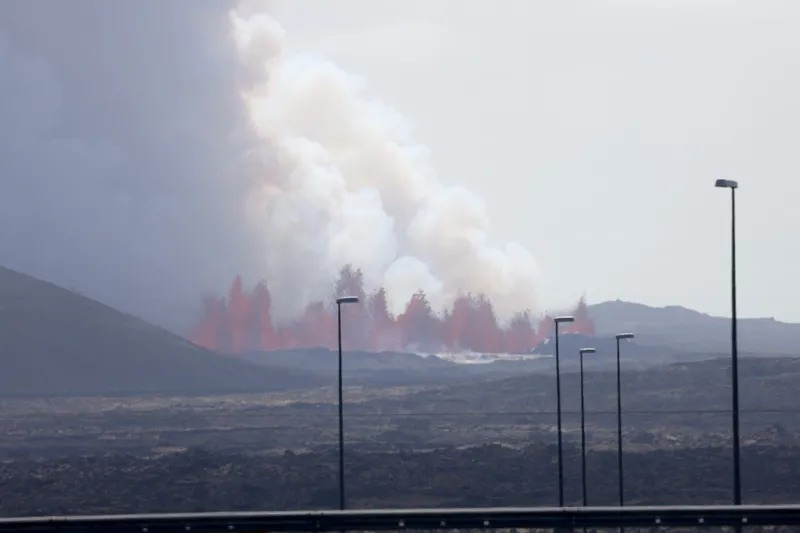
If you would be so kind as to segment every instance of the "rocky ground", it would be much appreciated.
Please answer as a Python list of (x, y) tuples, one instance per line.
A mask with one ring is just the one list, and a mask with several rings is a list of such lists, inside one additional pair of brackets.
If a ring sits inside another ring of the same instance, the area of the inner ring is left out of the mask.
[[(20, 515), (321, 508), (331, 508), (337, 505), (336, 451), (337, 443), (336, 393), (331, 387), (297, 392), (182, 397), (166, 396), (91, 398), (5, 399), (0, 404), (0, 515)], [(552, 391), (546, 376), (533, 376), (444, 386), (347, 387), (345, 413), (348, 500), (351, 507), (551, 505), (556, 501), (556, 421)], [(627, 502), (644, 504), (729, 503), (731, 495), (730, 419), (723, 386), (705, 387), (721, 370), (710, 364), (706, 375), (681, 365), (656, 375), (629, 375), (623, 412)], [(797, 502), (800, 495), (800, 430), (792, 383), (782, 367), (754, 374), (745, 382), (742, 421), (745, 502)], [(616, 418), (609, 395), (614, 382), (604, 373), (587, 378), (587, 425), (590, 504), (616, 503)], [(567, 501), (579, 504), (579, 420), (575, 399), (575, 375), (564, 376)]]
[[(144, 456), (121, 454), (48, 460), (19, 460), (0, 463), (0, 515), (22, 515), (234, 510), (264, 510), (334, 508), (337, 502), (336, 452), (300, 454), (289, 452), (279, 456), (218, 453), (199, 450)], [(556, 468), (554, 447), (531, 446), (520, 450), (498, 445), (461, 448), (444, 448), (426, 452), (373, 453), (349, 449), (347, 456), (347, 488), (350, 508), (397, 507), (552, 505), (556, 500)], [(626, 494), (630, 504), (678, 504), (727, 503), (730, 498), (730, 451), (724, 448), (699, 448), (630, 454), (626, 456)], [(744, 449), (744, 481), (746, 502), (781, 503), (796, 501), (800, 471), (800, 449), (753, 446)], [(589, 454), (590, 503), (614, 505), (616, 498), (616, 456), (603, 450)], [(574, 447), (566, 450), (566, 493), (569, 503), (578, 504), (580, 492), (579, 457)]]
[[(0, 459), (35, 459), (118, 453), (141, 455), (199, 448), (226, 453), (324, 452), (338, 443), (337, 412), (332, 388), (283, 393), (218, 396), (172, 397), (9, 399), (0, 401)], [(424, 451), (442, 447), (473, 446), (495, 441), (517, 448), (533, 444), (548, 445), (556, 442), (556, 415), (545, 400), (544, 409), (525, 400), (516, 382), (488, 383), (494, 394), (475, 392), (479, 385), (462, 388), (402, 387), (373, 389), (346, 388), (345, 425), (347, 443), (371, 452)], [(624, 437), (627, 450), (639, 452), (730, 445), (730, 415), (725, 409), (689, 409), (683, 404), (676, 410), (658, 409), (635, 398), (624, 407)], [(742, 433), (746, 445), (800, 447), (799, 413), (785, 408), (742, 412)], [(614, 450), (616, 446), (616, 413), (605, 404), (593, 401), (587, 405), (587, 439), (591, 450)], [(573, 401), (565, 401), (563, 421), (566, 441), (577, 445), (580, 438), (580, 418)]]

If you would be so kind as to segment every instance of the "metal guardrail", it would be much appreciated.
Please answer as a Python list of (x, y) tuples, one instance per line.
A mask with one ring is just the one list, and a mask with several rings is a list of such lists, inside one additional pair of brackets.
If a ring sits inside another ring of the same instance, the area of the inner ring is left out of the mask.
[(742, 506), (666, 506), (530, 508), (404, 509), (325, 511), (260, 512), (71, 516), (0, 518), (0, 532), (45, 533), (51, 532), (156, 533), (286, 532), (367, 531), (435, 530), (448, 529), (560, 528), (667, 527), (771, 526), (800, 526), (800, 505), (746, 505)]

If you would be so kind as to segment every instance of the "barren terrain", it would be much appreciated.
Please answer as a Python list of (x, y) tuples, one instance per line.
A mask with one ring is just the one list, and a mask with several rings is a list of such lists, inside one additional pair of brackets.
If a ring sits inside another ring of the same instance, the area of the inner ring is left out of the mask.
[[(6, 399), (0, 402), (0, 485), (4, 487), (0, 507), (2, 515), (15, 515), (254, 509), (324, 508), (335, 506), (337, 430), (335, 388), (237, 395)], [(352, 506), (552, 505), (555, 495), (556, 423), (552, 376), (533, 374), (516, 378), (435, 386), (346, 388), (345, 424), (349, 498)], [(627, 497), (631, 503), (725, 503), (730, 497), (730, 413), (725, 408), (726, 386), (713, 386), (713, 377), (724, 371), (724, 363), (712, 361), (623, 374)], [(793, 374), (797, 360), (745, 362), (749, 375), (743, 382), (743, 456), (747, 502), (797, 501), (800, 470), (800, 432), (794, 402)], [(616, 416), (613, 409), (614, 375), (597, 371), (586, 376), (588, 463), (593, 503), (613, 503), (616, 493)], [(579, 493), (579, 423), (575, 373), (566, 373), (563, 381), (568, 497), (576, 504)], [(768, 393), (753, 396), (753, 387), (766, 388)]]

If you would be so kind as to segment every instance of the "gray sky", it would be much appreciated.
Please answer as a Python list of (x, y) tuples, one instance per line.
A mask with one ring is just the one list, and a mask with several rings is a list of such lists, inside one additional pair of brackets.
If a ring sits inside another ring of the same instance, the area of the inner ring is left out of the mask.
[[(494, 240), (522, 242), (538, 263), (540, 304), (548, 308), (572, 304), (584, 291), (591, 303), (618, 298), (656, 305), (678, 304), (717, 314), (729, 313), (729, 196), (713, 187), (715, 177), (738, 178), (740, 314), (800, 321), (800, 289), (793, 276), (800, 260), (800, 220), (794, 207), (800, 167), (794, 149), (800, 139), (800, 3), (790, 1), (634, 0), (551, 1), (395, 0), (272, 0), (271, 13), (284, 28), (289, 51), (324, 56), (365, 82), (370, 96), (394, 108), (412, 124), (414, 140), (426, 146), (440, 181), (473, 189), (484, 201)], [(234, 274), (243, 274), (251, 285), (268, 270), (277, 278), (301, 264), (331, 266), (347, 254), (339, 251), (317, 258), (308, 242), (339, 236), (340, 248), (365, 227), (347, 233), (353, 222), (322, 202), (309, 208), (308, 239), (270, 240), (269, 221), (246, 212), (270, 175), (274, 185), (291, 177), (279, 150), (250, 131), (239, 91), (260, 78), (257, 72), (244, 69), (231, 41), (228, 11), (236, 2), (223, 0), (7, 0), (0, 9), (0, 263), (78, 289), (108, 303), (178, 329), (186, 326), (204, 293), (225, 291)], [(332, 74), (330, 89), (345, 103), (359, 109), (345, 82)], [(359, 215), (373, 214), (375, 197), (350, 197)], [(484, 215), (469, 196), (456, 198), (475, 210), (468, 217), (480, 230)], [(336, 120), (324, 98), (299, 118), (313, 123), (317, 108)], [(307, 273), (285, 282), (294, 291), (308, 286)], [(303, 261), (283, 261), (281, 241)], [(391, 212), (373, 218), (391, 230)], [(300, 194), (281, 207), (306, 206)], [(375, 125), (360, 115), (343, 124)], [(438, 262), (436, 243), (421, 242)], [(426, 212), (430, 205), (405, 206), (413, 213)], [(276, 31), (262, 42), (277, 47)], [(505, 265), (492, 248), (485, 256)], [(402, 251), (406, 242), (389, 243)]]
[(565, 304), (585, 290), (590, 302), (617, 298), (657, 305), (677, 304), (719, 314), (729, 313), (729, 197), (712, 186), (717, 176), (739, 180), (739, 314), (800, 321), (800, 288), (795, 273), (800, 265), (800, 215), (797, 211), (800, 123), (800, 3), (792, 1), (657, 0), (499, 1), (452, 0), (358, 1), (276, 0), (274, 13), (286, 30), (291, 49), (322, 54), (367, 80), (372, 92), (413, 121), (416, 138), (428, 146), (442, 181), (467, 185), (485, 199), (496, 236), (525, 243), (539, 263), (545, 305)]

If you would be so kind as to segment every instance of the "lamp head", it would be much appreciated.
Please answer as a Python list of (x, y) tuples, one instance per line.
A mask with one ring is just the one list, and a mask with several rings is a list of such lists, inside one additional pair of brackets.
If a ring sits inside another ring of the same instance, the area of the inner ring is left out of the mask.
[(579, 351), (581, 355), (588, 354), (592, 354), (596, 353), (596, 349), (594, 348), (583, 348), (579, 350)]
[(634, 338), (634, 334), (630, 333), (620, 333), (622, 334), (617, 334), (616, 337), (617, 340), (628, 339), (632, 339)]
[(557, 323), (565, 323), (574, 322), (574, 317), (570, 316), (558, 316), (560, 317), (555, 317), (554, 320)]
[(715, 183), (715, 187), (720, 188), (727, 188), (734, 189), (738, 188), (738, 182), (733, 180), (721, 179), (717, 179)]
[(336, 304), (340, 305), (344, 303), (357, 303), (360, 299), (356, 296), (344, 296), (336, 299)]

